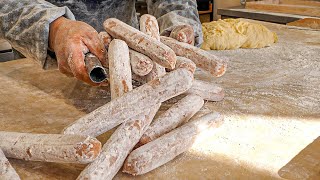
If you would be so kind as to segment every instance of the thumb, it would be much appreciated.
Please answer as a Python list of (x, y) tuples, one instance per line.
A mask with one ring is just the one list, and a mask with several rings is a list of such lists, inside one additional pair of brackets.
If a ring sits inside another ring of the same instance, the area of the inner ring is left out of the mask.
[(86, 45), (90, 52), (96, 56), (104, 67), (106, 67), (108, 66), (106, 60), (106, 51), (105, 47), (103, 43), (99, 37), (97, 32), (94, 29), (94, 32), (90, 33), (87, 38), (83, 39), (83, 43)]

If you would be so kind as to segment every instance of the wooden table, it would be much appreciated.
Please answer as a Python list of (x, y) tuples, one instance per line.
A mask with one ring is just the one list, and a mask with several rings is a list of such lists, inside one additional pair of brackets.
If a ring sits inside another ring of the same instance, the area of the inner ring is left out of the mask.
[[(229, 69), (223, 77), (216, 79), (197, 70), (196, 78), (219, 84), (225, 88), (226, 92), (225, 100), (221, 102), (207, 102), (200, 114), (212, 110), (222, 112), (225, 117), (225, 124), (216, 131), (199, 137), (193, 148), (167, 164), (145, 175), (133, 178), (120, 172), (115, 179), (261, 179), (280, 178), (278, 171), (285, 166), (301, 151), (320, 135), (320, 31), (303, 30), (269, 23), (262, 23), (279, 35), (279, 42), (271, 47), (260, 49), (244, 49), (225, 51), (212, 51), (212, 53), (230, 58)], [(72, 78), (68, 78), (57, 71), (44, 71), (30, 59), (23, 59), (9, 62), (0, 63), (0, 130), (24, 132), (49, 133), (59, 133), (67, 125), (85, 114), (110, 101), (109, 91), (98, 88), (90, 87)], [(33, 162), (10, 159), (10, 161), (22, 179), (75, 179), (85, 166), (79, 165)], [(172, 99), (161, 108), (163, 110), (169, 107), (177, 99)], [(111, 134), (110, 132), (98, 138), (104, 142)], [(294, 178), (297, 171), (287, 172)], [(313, 146), (315, 150), (319, 150), (319, 146)]]

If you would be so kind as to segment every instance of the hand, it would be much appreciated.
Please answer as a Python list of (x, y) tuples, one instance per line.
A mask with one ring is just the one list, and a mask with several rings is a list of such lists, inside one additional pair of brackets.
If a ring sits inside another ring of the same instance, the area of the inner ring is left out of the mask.
[(58, 66), (60, 72), (69, 76), (73, 76), (82, 81), (94, 86), (105, 85), (104, 83), (100, 84), (95, 83), (91, 81), (87, 72), (85, 65), (84, 58), (86, 53), (90, 52), (96, 56), (97, 56), (103, 66), (107, 65), (105, 57), (106, 51), (103, 44), (99, 38), (97, 32), (94, 28), (84, 22), (71, 20), (61, 17), (56, 20), (50, 24), (49, 41), (49, 46), (55, 53), (57, 58)]
[(180, 25), (176, 27), (171, 31), (170, 36), (171, 37), (181, 42), (184, 42), (189, 44), (194, 45), (195, 41), (195, 37), (193, 27), (189, 25)]

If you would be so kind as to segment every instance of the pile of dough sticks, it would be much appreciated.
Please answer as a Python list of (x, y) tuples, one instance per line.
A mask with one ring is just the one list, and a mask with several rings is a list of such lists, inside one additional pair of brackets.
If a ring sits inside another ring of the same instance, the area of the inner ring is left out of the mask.
[[(112, 179), (121, 168), (124, 173), (135, 175), (144, 174), (168, 162), (189, 149), (199, 134), (220, 126), (223, 122), (223, 116), (216, 112), (211, 112), (190, 122), (191, 117), (199, 111), (204, 104), (204, 100), (211, 101), (221, 101), (224, 97), (224, 92), (222, 88), (210, 83), (194, 79), (194, 73), (197, 67), (216, 77), (222, 76), (226, 69), (226, 62), (220, 58), (214, 55), (186, 43), (180, 42), (170, 37), (160, 37), (156, 18), (150, 15), (143, 15), (140, 20), (140, 31), (114, 18), (107, 19), (103, 25), (106, 31), (99, 34), (108, 50), (108, 62), (110, 90), (112, 100), (104, 105), (74, 122), (64, 129), (61, 134), (37, 134), (10, 132), (0, 132), (0, 171), (0, 179), (20, 179), (6, 158), (15, 158), (30, 161), (39, 161), (65, 163), (77, 163), (88, 164), (78, 177), (78, 179)], [(181, 94), (186, 95), (166, 111), (154, 118), (162, 103)], [(105, 144), (101, 148), (101, 143), (94, 138), (116, 127), (118, 127)], [(132, 80), (140, 82), (141, 86), (133, 89)]]

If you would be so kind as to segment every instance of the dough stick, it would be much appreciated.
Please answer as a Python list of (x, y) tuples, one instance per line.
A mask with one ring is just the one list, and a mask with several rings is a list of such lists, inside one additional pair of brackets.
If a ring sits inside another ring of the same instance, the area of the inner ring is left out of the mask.
[[(220, 101), (224, 99), (225, 94), (224, 89), (213, 83), (205, 81), (195, 79), (191, 88), (183, 94), (193, 94), (197, 95), (201, 97), (205, 100), (210, 101)], [(187, 66), (185, 66), (186, 64), (190, 71), (193, 69), (192, 64), (188, 64), (182, 63), (180, 65), (179, 59), (177, 56), (177, 64), (176, 69), (180, 68), (184, 68)], [(133, 74), (133, 76), (132, 76), (134, 80), (144, 84), (146, 82), (146, 78), (144, 75), (143, 77)]]
[(192, 61), (191, 60), (184, 57), (178, 56), (177, 57), (177, 61), (175, 69), (181, 68), (185, 68), (189, 70), (190, 72), (194, 73), (196, 69), (196, 64)]
[(189, 120), (194, 114), (200, 110), (204, 103), (204, 101), (200, 96), (194, 95), (188, 95), (179, 101), (153, 121), (152, 123), (144, 134), (140, 140), (140, 145), (146, 144), (163, 135), (169, 132), (179, 126), (183, 123)]
[(5, 156), (2, 150), (0, 148), (0, 179), (3, 180), (20, 180), (20, 178), (19, 176), (11, 165), (7, 158)]
[(119, 39), (123, 40), (127, 43), (129, 47), (141, 53), (146, 55), (159, 64), (169, 69), (174, 69), (176, 61), (176, 56), (172, 49), (162, 43), (158, 41), (138, 30), (124, 23), (117, 19), (113, 18), (109, 18), (103, 24), (106, 31), (112, 36)]
[(129, 51), (130, 53), (130, 60), (132, 72), (136, 74), (136, 75), (143, 76), (148, 75), (146, 74), (150, 73), (153, 68), (153, 63), (151, 59), (147, 56), (145, 56), (145, 55), (130, 49)]
[(214, 127), (218, 127), (223, 121), (223, 117), (218, 113), (210, 113), (202, 117), (186, 124), (160, 137), (159, 138), (132, 151), (125, 162), (123, 172), (128, 173), (134, 175), (139, 175), (144, 174), (170, 161), (180, 154), (186, 151), (191, 147), (197, 136), (202, 132), (209, 129)]
[(153, 62), (153, 68), (149, 74), (147, 75), (146, 76), (146, 81), (150, 81), (158, 77), (160, 77), (166, 74), (166, 71), (164, 67), (160, 65), (155, 62)]
[(87, 179), (98, 180), (113, 179), (113, 178), (122, 166), (126, 158), (130, 152), (137, 143), (145, 130), (150, 124), (153, 118), (158, 110), (160, 106), (156, 106), (148, 109), (143, 113), (134, 117), (120, 125), (104, 145), (99, 156), (98, 155), (97, 159), (85, 168), (78, 177), (77, 179), (82, 179), (89, 180)]
[(214, 76), (219, 77), (223, 75), (225, 73), (227, 66), (226, 62), (222, 59), (208, 52), (196, 47), (189, 44), (180, 42), (172, 38), (168, 37), (161, 36), (161, 42), (162, 42), (171, 48), (176, 54), (176, 55), (185, 57), (193, 61), (197, 66), (198, 67), (208, 72)]
[(164, 76), (160, 77), (145, 84), (131, 91), (120, 97), (115, 99), (103, 106), (99, 108), (79, 119), (70, 125), (64, 130), (63, 134), (75, 134), (90, 135), (94, 137), (99, 135), (105, 132), (122, 123), (130, 118), (143, 112), (148, 108), (172, 98), (186, 91), (191, 87), (193, 80), (193, 74), (185, 69), (179, 69), (169, 73)]
[[(142, 15), (140, 19), (140, 31), (148, 35), (154, 39), (160, 42), (160, 37), (159, 28), (157, 20), (154, 16), (147, 14), (143, 15)], [(137, 77), (136, 80), (141, 82), (144, 83), (152, 80), (162, 76), (166, 74), (166, 71), (164, 67), (160, 65), (155, 62), (153, 62), (153, 68), (149, 74), (145, 77)]]
[(43, 161), (47, 162), (70, 163), (83, 163), (83, 164), (91, 162), (97, 157), (100, 152), (101, 147), (101, 143), (97, 139), (86, 136), (74, 135), (50, 134), (36, 134), (26, 133), (8, 132), (0, 131), (0, 147), (3, 151), (6, 157), (26, 160), (29, 161)]
[[(159, 28), (157, 20), (154, 16), (147, 14), (145, 14), (141, 16), (140, 21), (140, 31), (141, 31), (146, 34), (158, 41), (160, 42), (160, 37)], [(147, 81), (149, 81), (166, 74), (166, 72), (165, 68), (155, 62), (154, 62), (152, 71), (147, 75), (146, 80)]]
[[(191, 88), (183, 94), (193, 94), (197, 95), (201, 97), (205, 100), (210, 101), (220, 101), (224, 99), (225, 93), (223, 88), (213, 83), (195, 79)], [(144, 84), (146, 81), (146, 79), (144, 75), (143, 77), (133, 74), (133, 76), (132, 76), (134, 80)], [(182, 62), (181, 66), (178, 62), (180, 61), (177, 58), (177, 64), (176, 68), (178, 69), (179, 67), (184, 68), (186, 68)], [(188, 67), (192, 67), (192, 65), (190, 63), (191, 66), (188, 65)], [(189, 68), (192, 69), (194, 68)]]
[(129, 54), (129, 50), (127, 44), (123, 41), (118, 39), (114, 39), (110, 44), (108, 52), (109, 66), (110, 80), (110, 84), (111, 98), (113, 99), (117, 97), (121, 96), (125, 93), (132, 90), (132, 83), (131, 68)]
[(146, 34), (151, 37), (160, 42), (159, 26), (158, 25), (157, 19), (153, 16), (149, 14), (145, 14), (141, 16), (140, 21), (140, 31)]
[(199, 80), (195, 80), (194, 79), (192, 87), (184, 94), (195, 94), (202, 97), (204, 100), (213, 101), (219, 101), (223, 100), (225, 94), (223, 88), (220, 87), (213, 83), (208, 82)]

